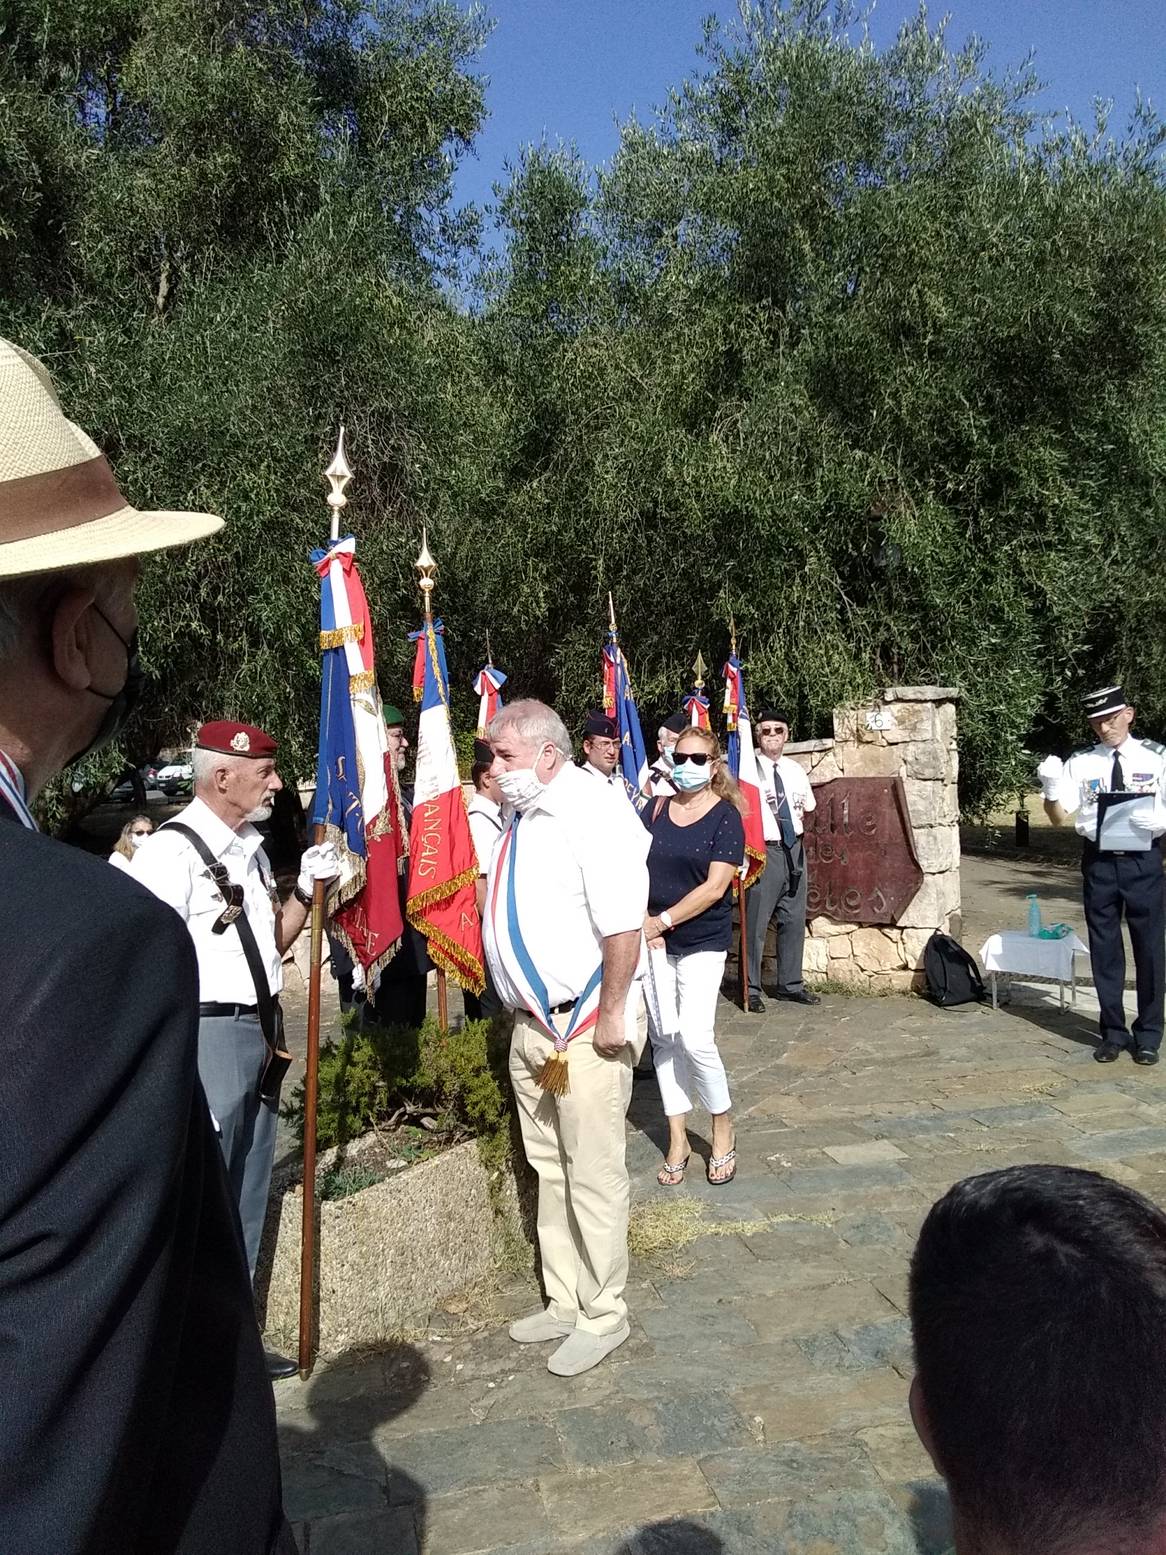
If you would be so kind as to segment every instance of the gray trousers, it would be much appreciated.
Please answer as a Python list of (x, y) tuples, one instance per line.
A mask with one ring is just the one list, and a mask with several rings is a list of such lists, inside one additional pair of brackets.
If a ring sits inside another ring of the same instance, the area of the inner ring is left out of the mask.
[(198, 1069), (210, 1110), (216, 1123), (233, 1199), (237, 1206), (250, 1273), (254, 1277), (265, 1218), (273, 1164), (279, 1103), (260, 1102), (257, 1085), (268, 1057), (257, 1014), (233, 1016), (202, 1016), (199, 1029)]
[(767, 931), (771, 921), (777, 924), (777, 988), (794, 993), (803, 989), (803, 952), (806, 929), (807, 874), (802, 841), (800, 837), (791, 851), (793, 865), (799, 872), (796, 888), (791, 891), (790, 872), (786, 852), (780, 842), (766, 842), (766, 867), (754, 886), (746, 892), (747, 922), (749, 949), (749, 993), (752, 997), (761, 995), (761, 969)]

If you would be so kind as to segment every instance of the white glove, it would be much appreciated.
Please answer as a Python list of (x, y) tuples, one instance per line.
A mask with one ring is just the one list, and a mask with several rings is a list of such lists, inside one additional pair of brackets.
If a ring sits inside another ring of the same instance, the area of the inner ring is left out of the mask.
[(1037, 774), (1040, 784), (1042, 796), (1046, 801), (1056, 801), (1061, 790), (1064, 774), (1064, 764), (1061, 758), (1051, 754), (1041, 762), (1037, 769)]
[(1130, 812), (1129, 823), (1132, 830), (1146, 833), (1153, 837), (1163, 834), (1166, 830), (1166, 808), (1160, 796), (1155, 800), (1154, 808), (1142, 810), (1135, 803)]
[(330, 842), (322, 844), (315, 845), (306, 850), (301, 859), (301, 869), (297, 882), (297, 890), (305, 895), (311, 895), (316, 881), (330, 881), (340, 874), (340, 860), (335, 844)]

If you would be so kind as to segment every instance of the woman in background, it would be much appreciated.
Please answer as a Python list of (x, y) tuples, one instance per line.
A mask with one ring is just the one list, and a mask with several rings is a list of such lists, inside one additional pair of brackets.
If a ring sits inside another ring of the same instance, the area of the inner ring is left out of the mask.
[(736, 1174), (735, 1139), (727, 1078), (715, 1041), (715, 1010), (732, 933), (730, 887), (744, 859), (743, 797), (727, 769), (716, 738), (708, 729), (686, 728), (676, 741), (671, 779), (677, 794), (650, 802), (643, 819), (653, 835), (649, 857), (649, 911), (644, 925), (650, 953), (650, 972), (646, 981), (656, 1073), (669, 1129), (669, 1146), (657, 1180), (665, 1188), (682, 1183), (690, 1155), (686, 1124), (693, 1092), (712, 1117), (712, 1135), (707, 1177), (712, 1185), (726, 1185)]
[(136, 815), (123, 827), (116, 845), (109, 857), (109, 862), (117, 868), (128, 871), (135, 851), (154, 830), (153, 821), (146, 815)]

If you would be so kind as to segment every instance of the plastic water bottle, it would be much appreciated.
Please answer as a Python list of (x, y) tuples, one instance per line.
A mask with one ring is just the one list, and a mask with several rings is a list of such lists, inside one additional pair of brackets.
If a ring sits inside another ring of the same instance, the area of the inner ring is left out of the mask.
[(1028, 927), (1027, 932), (1030, 937), (1039, 937), (1042, 929), (1042, 917), (1037, 895), (1034, 893), (1027, 896), (1028, 910)]

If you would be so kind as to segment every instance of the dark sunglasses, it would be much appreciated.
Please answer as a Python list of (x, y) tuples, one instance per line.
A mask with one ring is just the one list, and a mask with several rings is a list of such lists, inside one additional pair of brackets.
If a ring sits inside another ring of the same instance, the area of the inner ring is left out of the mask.
[(710, 756), (708, 752), (687, 752), (674, 754), (674, 764), (679, 765), (688, 762), (698, 766), (704, 766), (709, 762)]
[(150, 829), (138, 829), (131, 832), (131, 836), (148, 836), (152, 835), (152, 828)]

